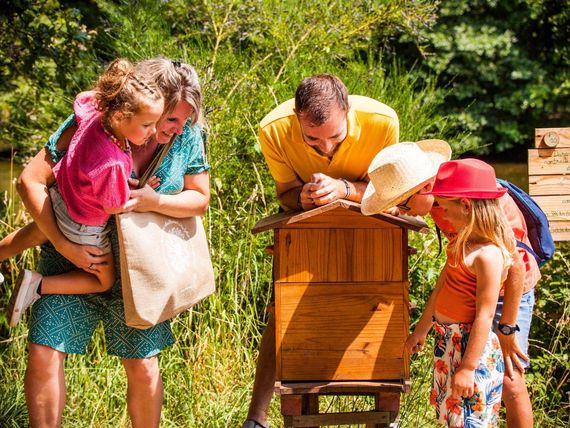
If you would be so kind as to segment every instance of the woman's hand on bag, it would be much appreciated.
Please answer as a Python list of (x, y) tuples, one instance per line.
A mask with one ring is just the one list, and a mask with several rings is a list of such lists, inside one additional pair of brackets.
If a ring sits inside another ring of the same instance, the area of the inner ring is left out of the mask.
[(143, 188), (134, 190), (131, 191), (129, 200), (122, 208), (122, 212), (132, 212), (130, 211), (142, 212), (155, 211), (158, 205), (159, 198), (159, 194), (153, 190), (153, 188), (147, 183)]

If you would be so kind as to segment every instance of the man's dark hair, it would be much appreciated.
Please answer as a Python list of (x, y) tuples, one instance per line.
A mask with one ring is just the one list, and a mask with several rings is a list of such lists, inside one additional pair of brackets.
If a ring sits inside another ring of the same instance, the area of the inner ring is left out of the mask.
[(348, 97), (348, 92), (346, 87), (342, 81), (336, 76), (328, 74), (321, 74), (305, 78), (297, 88), (295, 96), (295, 112), (301, 117), (309, 121), (312, 126), (319, 126), (326, 122), (329, 118), (332, 110), (337, 107), (346, 112), (349, 110)]

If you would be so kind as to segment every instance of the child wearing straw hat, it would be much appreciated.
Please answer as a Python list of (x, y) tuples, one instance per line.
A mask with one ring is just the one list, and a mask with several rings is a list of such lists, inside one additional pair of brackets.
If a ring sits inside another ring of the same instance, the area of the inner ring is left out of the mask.
[[(534, 288), (540, 278), (540, 272), (534, 258), (521, 248), (517, 248), (513, 265), (509, 268), (509, 274), (497, 306), (493, 326), (499, 337), (505, 361), (505, 376), (503, 388), (503, 400), (506, 406), (507, 426), (533, 427), (532, 408), (525, 381), (524, 372), (529, 363), (527, 355), (529, 334), (534, 302)], [(422, 193), (431, 190), (440, 162), (431, 162), (426, 154), (416, 153), (411, 155), (409, 150), (399, 151), (396, 145), (384, 150), (376, 156), (369, 169), (370, 182), (363, 199), (362, 212), (366, 214), (373, 214), (384, 211), (394, 214), (423, 215), (431, 214), (435, 222), (448, 237), (453, 237), (454, 233), (453, 227), (444, 218), (442, 208), (435, 203), (433, 195)], [(500, 205), (507, 218), (516, 239), (528, 244), (527, 227), (523, 216), (510, 195), (506, 194), (499, 198)], [(431, 174), (431, 179), (421, 182), (407, 171), (413, 171), (416, 175), (418, 170), (425, 170), (424, 176)], [(382, 190), (382, 184), (386, 181), (397, 183), (398, 187), (389, 195), (386, 190)], [(426, 152), (432, 151), (429, 141), (420, 142)], [(405, 166), (392, 166), (402, 162)]]
[[(410, 209), (407, 204), (411, 201), (412, 197), (422, 190), (430, 190), (435, 176), (440, 165), (451, 158), (451, 149), (448, 143), (442, 140), (422, 140), (415, 143), (411, 142), (405, 142), (385, 148), (372, 160), (368, 170), (369, 182), (365, 190), (362, 201), (361, 210), (363, 214), (370, 215), (385, 211), (398, 215), (398, 210), (388, 210), (393, 207), (397, 207), (406, 214)], [(417, 215), (425, 215), (430, 211), (429, 199), (423, 198), (414, 207), (414, 211), (418, 211)]]

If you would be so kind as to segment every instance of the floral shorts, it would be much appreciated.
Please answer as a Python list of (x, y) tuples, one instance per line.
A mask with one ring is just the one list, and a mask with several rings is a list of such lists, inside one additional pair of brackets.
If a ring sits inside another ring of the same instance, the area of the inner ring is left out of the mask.
[(484, 350), (479, 361), (479, 365), (475, 371), (474, 394), (467, 398), (452, 398), (452, 377), (459, 366), (463, 355), (466, 349), (472, 324), (442, 324), (434, 321), (435, 340), (434, 351), (434, 381), (430, 399), (431, 404), (435, 406), (438, 422), (445, 425), (455, 427), (497, 427), (499, 420), (498, 416), (500, 407), (504, 372), (504, 364), (499, 342), (494, 332), (490, 331)]

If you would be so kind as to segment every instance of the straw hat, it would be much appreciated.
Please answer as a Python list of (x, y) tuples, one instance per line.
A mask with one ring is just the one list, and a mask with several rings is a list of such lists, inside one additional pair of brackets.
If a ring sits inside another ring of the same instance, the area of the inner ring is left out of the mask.
[(471, 158), (467, 158), (443, 163), (439, 169), (432, 190), (422, 194), (461, 198), (462, 197), (474, 199), (492, 199), (501, 197), (508, 190), (505, 188), (500, 188), (497, 186), (495, 170), (492, 166), (480, 160)]
[(404, 142), (390, 146), (380, 151), (372, 161), (368, 169), (369, 181), (362, 200), (361, 212), (366, 215), (377, 214), (405, 200), (418, 191), (431, 179), (436, 175), (440, 165), (451, 158), (451, 149), (448, 143), (442, 140), (421, 140), (416, 143), (410, 142)]

